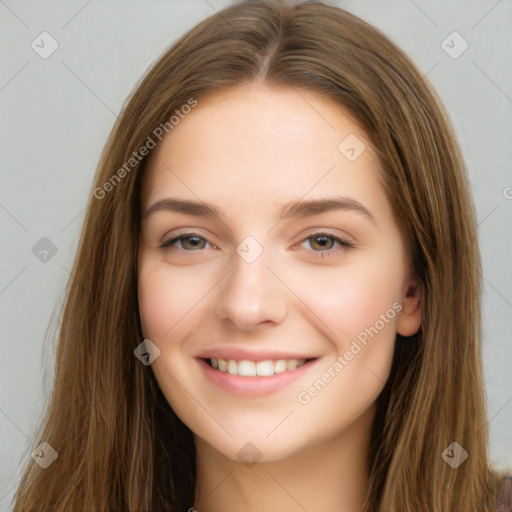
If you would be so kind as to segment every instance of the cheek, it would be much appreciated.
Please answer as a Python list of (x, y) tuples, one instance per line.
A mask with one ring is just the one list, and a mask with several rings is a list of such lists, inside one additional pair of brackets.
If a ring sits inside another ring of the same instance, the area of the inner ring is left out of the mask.
[(141, 319), (142, 329), (145, 337), (153, 340), (161, 338), (172, 325), (172, 319), (165, 316), (165, 311), (171, 306), (171, 312), (177, 304), (170, 305), (168, 302), (173, 300), (173, 294), (168, 292), (172, 289), (168, 281), (162, 273), (142, 265), (139, 271), (138, 288), (139, 311)]
[(201, 280), (194, 279), (195, 286), (190, 286), (190, 279), (186, 271), (175, 271), (171, 272), (168, 266), (155, 262), (149, 258), (143, 261), (139, 268), (138, 293), (139, 308), (143, 333), (146, 338), (162, 341), (172, 334), (174, 336), (179, 329), (183, 327), (183, 319), (189, 315), (194, 315), (194, 305), (198, 305), (202, 296), (205, 292), (201, 287)]
[[(392, 250), (387, 252), (371, 253), (355, 258), (347, 265), (311, 268), (303, 272), (296, 272), (294, 286), (297, 294), (318, 317), (309, 315), (310, 320), (324, 333), (327, 338), (333, 340), (340, 350), (345, 350), (348, 342), (375, 324), (384, 336), (394, 340), (396, 319), (396, 308), (400, 307), (398, 302), (403, 277), (402, 272), (401, 261)], [(383, 325), (382, 314), (386, 319)]]
[[(331, 343), (334, 352), (303, 389), (298, 397), (299, 403), (308, 406), (309, 418), (317, 417), (334, 407), (335, 413), (330, 425), (334, 428), (339, 428), (339, 423), (344, 417), (355, 418), (373, 404), (382, 390), (389, 375), (393, 357), (396, 335), (395, 329), (402, 273), (401, 261), (392, 255), (381, 254), (377, 257), (368, 257), (352, 265), (322, 274), (317, 272), (315, 283), (315, 293), (309, 293), (308, 306), (320, 317), (313, 322)], [(305, 294), (307, 282), (311, 283), (311, 276), (304, 275), (302, 285)], [(316, 428), (312, 419), (310, 428)]]

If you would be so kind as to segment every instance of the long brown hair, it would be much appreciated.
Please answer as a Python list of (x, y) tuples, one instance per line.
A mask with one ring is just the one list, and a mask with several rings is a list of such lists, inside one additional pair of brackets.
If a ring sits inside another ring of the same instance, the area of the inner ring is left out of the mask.
[[(201, 22), (166, 51), (143, 78), (122, 111), (104, 149), (95, 178), (75, 263), (71, 275), (59, 334), (53, 392), (36, 445), (47, 441), (59, 456), (46, 470), (30, 459), (17, 492), (14, 511), (147, 511), (151, 510), (184, 511), (193, 506), (195, 489), (195, 450), (192, 432), (177, 418), (160, 391), (150, 367), (141, 364), (133, 352), (143, 339), (138, 313), (137, 288), (137, 262), (140, 221), (141, 181), (148, 157), (126, 164), (161, 124), (166, 127), (173, 113), (192, 101), (201, 102), (210, 92), (254, 81), (319, 93), (342, 105), (365, 130), (379, 158), (382, 183), (423, 288), (421, 329), (408, 340), (397, 335), (392, 373), (379, 399), (372, 437), (370, 474), (363, 512), (431, 512), (491, 510), (501, 475), (491, 468), (487, 451), (488, 429), (481, 356), (481, 265), (474, 209), (467, 172), (448, 117), (435, 92), (407, 56), (377, 29), (342, 9), (315, 2), (295, 3), (253, 1), (234, 5)], [(470, 455), (456, 470), (446, 463), (441, 454), (454, 441)]]

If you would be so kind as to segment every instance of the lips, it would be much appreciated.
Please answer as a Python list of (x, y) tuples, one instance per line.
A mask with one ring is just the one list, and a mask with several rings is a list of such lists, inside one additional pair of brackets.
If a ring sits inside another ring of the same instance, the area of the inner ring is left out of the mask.
[(227, 347), (213, 347), (201, 353), (197, 354), (195, 358), (207, 379), (214, 384), (236, 395), (249, 397), (264, 396), (275, 392), (291, 383), (306, 373), (311, 371), (312, 366), (316, 366), (319, 357), (310, 353), (286, 351), (262, 348), (252, 349), (241, 344)]
[(292, 371), (315, 358), (310, 355), (280, 351), (266, 351), (250, 349), (240, 347), (220, 348), (214, 348), (198, 356), (202, 359), (211, 367), (225, 373), (247, 377), (270, 377), (282, 373)]
[[(264, 359), (258, 361), (246, 359), (237, 360), (232, 358), (196, 358), (199, 367), (208, 381), (231, 394), (241, 397), (251, 398), (264, 397), (276, 393), (311, 371), (319, 364), (319, 358)], [(226, 370), (213, 367), (212, 360), (216, 360), (223, 368), (227, 365)], [(291, 368), (295, 366), (294, 369), (279, 371), (284, 368), (282, 361)], [(256, 376), (252, 374), (256, 367)], [(276, 374), (276, 365), (278, 370)]]

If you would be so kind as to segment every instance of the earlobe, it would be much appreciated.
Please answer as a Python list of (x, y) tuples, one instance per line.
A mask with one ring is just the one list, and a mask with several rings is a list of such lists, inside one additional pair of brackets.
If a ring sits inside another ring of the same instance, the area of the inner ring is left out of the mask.
[(398, 315), (397, 319), (396, 328), (397, 333), (405, 337), (411, 336), (417, 333), (421, 325), (422, 317), (422, 310), (421, 306), (423, 297), (423, 288), (422, 283), (418, 278), (411, 275), (411, 276), (404, 285), (404, 289), (402, 305), (402, 309)]

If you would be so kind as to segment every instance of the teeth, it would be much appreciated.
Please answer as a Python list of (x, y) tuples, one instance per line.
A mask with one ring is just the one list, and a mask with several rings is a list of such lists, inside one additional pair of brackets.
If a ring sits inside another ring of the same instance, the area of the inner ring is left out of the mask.
[(274, 363), (274, 373), (277, 374), (286, 371), (286, 361), (284, 360), (279, 360)]
[(286, 363), (286, 367), (287, 371), (292, 371), (296, 369), (297, 365), (297, 360), (287, 360)]
[(293, 371), (298, 367), (303, 365), (306, 361), (305, 359), (275, 360), (277, 361), (268, 360), (255, 362), (247, 360), (238, 361), (231, 359), (228, 360), (211, 358), (210, 361), (212, 367), (224, 372), (236, 375), (248, 377), (263, 376), (270, 376), (288, 371)]
[(256, 369), (258, 377), (259, 376), (270, 376), (274, 375), (274, 365), (272, 361), (268, 360), (264, 361), (261, 361), (256, 364)]
[[(256, 376), (257, 374), (257, 365), (253, 362), (247, 360), (243, 360), (238, 363), (237, 372), (237, 374), (245, 376)], [(215, 359), (212, 359), (212, 364), (214, 360)], [(236, 362), (233, 361), (235, 364), (236, 366)]]
[(232, 360), (229, 360), (228, 363), (228, 372), (233, 375), (237, 375), (237, 365), (236, 361)]

